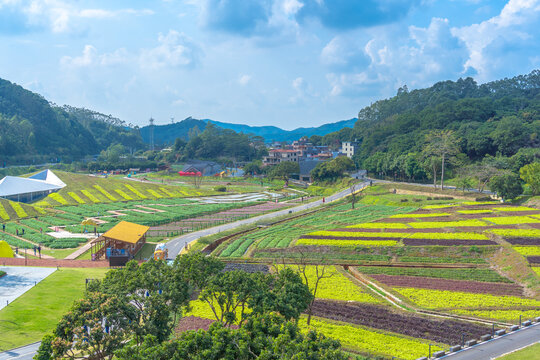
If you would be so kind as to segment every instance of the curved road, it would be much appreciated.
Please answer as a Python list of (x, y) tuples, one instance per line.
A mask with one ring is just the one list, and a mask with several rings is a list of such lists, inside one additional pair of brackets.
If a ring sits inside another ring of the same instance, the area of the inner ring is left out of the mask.
[[(318, 200), (313, 202), (282, 210), (277, 211), (254, 217), (225, 224), (202, 230), (190, 233), (177, 237), (166, 243), (165, 247), (168, 249), (168, 257), (172, 259), (176, 258), (183, 248), (188, 244), (204, 236), (212, 235), (244, 225), (252, 224), (262, 220), (267, 220), (291, 213), (294, 213), (314, 208), (323, 204), (322, 200)], [(343, 198), (351, 194), (350, 189), (346, 189), (325, 198), (326, 203), (332, 202)], [(357, 191), (370, 184), (368, 181), (357, 184)]]
[(22, 347), (17, 348), (4, 352), (0, 353), (0, 360), (32, 360), (33, 357), (37, 352), (41, 343), (37, 341), (37, 343), (30, 344)]

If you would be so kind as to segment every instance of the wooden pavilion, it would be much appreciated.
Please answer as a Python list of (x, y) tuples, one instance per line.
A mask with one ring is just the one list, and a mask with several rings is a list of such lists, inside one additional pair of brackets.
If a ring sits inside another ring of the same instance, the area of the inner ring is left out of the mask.
[(116, 225), (101, 236), (91, 242), (91, 246), (92, 260), (98, 260), (105, 257), (112, 263), (111, 259), (117, 257), (125, 258), (128, 260), (133, 258), (136, 253), (140, 250), (146, 241), (146, 234), (150, 227), (124, 221), (122, 221)]

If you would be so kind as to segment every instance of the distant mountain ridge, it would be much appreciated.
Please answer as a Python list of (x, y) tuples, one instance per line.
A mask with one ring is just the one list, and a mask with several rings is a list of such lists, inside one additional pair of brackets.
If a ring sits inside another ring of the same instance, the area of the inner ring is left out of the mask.
[[(357, 120), (356, 118), (325, 124), (318, 127), (302, 127), (292, 130), (285, 130), (275, 126), (253, 126), (241, 124), (235, 124), (217, 121), (209, 119), (194, 119), (190, 117), (177, 123), (164, 125), (154, 125), (154, 140), (155, 144), (170, 144), (174, 142), (176, 138), (181, 138), (187, 141), (189, 132), (192, 128), (196, 127), (202, 132), (208, 122), (222, 128), (263, 137), (267, 142), (272, 141), (292, 141), (304, 136), (318, 135), (323, 136), (330, 133), (338, 131), (344, 128), (352, 128)], [(148, 143), (150, 140), (149, 126), (144, 126), (140, 130), (143, 141)]]

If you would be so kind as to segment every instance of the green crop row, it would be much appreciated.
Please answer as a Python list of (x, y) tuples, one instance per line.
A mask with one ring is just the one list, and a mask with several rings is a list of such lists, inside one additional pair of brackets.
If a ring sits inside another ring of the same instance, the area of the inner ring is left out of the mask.
[(532, 299), (521, 298), (514, 296), (499, 296), (488, 294), (480, 294), (442, 290), (434, 290), (411, 288), (395, 288), (396, 291), (414, 303), (421, 307), (428, 309), (465, 309), (469, 308), (478, 309), (488, 308), (499, 309), (509, 309), (513, 307), (537, 307), (540, 312), (540, 301)]
[(366, 274), (379, 274), (405, 276), (429, 277), (434, 278), (460, 280), (468, 280), (486, 282), (497, 282), (510, 283), (513, 282), (494, 271), (489, 269), (478, 269), (474, 268), (466, 269), (425, 268), (415, 267), (381, 267), (377, 266), (373, 267), (365, 266), (363, 267), (358, 267), (359, 271)]

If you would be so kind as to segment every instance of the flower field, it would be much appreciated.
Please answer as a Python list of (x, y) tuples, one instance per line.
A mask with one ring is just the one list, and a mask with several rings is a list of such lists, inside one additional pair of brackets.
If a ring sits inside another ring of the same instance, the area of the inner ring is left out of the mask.
[[(317, 317), (313, 317), (311, 321), (310, 329), (316, 329), (327, 336), (340, 341), (345, 349), (365, 353), (371, 353), (389, 357), (395, 356), (401, 359), (413, 360), (428, 353), (428, 341), (414, 338), (400, 334), (342, 322), (338, 322)], [(195, 316), (207, 319), (215, 319), (214, 315), (208, 305), (204, 302), (197, 300), (190, 303), (191, 311), (185, 314), (185, 316)], [(300, 327), (306, 330), (308, 329), (304, 315), (300, 320)], [(444, 344), (432, 345), (432, 349), (440, 349)]]
[(540, 301), (532, 299), (523, 298), (514, 296), (499, 296), (487, 294), (478, 294), (455, 291), (421, 289), (411, 288), (395, 288), (395, 291), (403, 296), (413, 303), (423, 308), (434, 310), (440, 310), (445, 309), (449, 310), (456, 309), (489, 309), (498, 310), (515, 308), (519, 309), (526, 308), (536, 308), (540, 313)]
[(454, 269), (450, 268), (434, 268), (412, 267), (387, 267), (361, 266), (356, 269), (364, 274), (373, 275), (381, 274), (388, 275), (413, 276), (440, 279), (468, 280), (481, 282), (504, 283), (512, 283), (512, 281), (504, 277), (503, 277), (493, 270), (489, 269), (475, 268), (458, 268)]
[[(382, 303), (381, 299), (364, 291), (347, 277), (340, 272), (333, 266), (327, 266), (325, 270), (327, 274), (331, 275), (330, 277), (324, 278), (319, 282), (317, 293), (317, 298), (322, 299), (334, 300), (351, 301), (363, 303)], [(312, 287), (316, 279), (316, 270), (315, 266), (308, 266), (306, 272), (310, 286)], [(295, 265), (290, 267), (296, 270)]]
[(516, 225), (525, 224), (540, 223), (540, 220), (532, 217), (526, 216), (508, 216), (504, 217), (487, 217), (482, 219), (493, 223), (499, 225)]
[(446, 344), (457, 344), (461, 342), (462, 333), (466, 333), (471, 337), (479, 337), (492, 329), (486, 326), (445, 319), (445, 320), (427, 317), (423, 317), (410, 313), (393, 311), (386, 307), (369, 304), (347, 303), (341, 302), (316, 300), (313, 309), (313, 315), (323, 318), (360, 325), (391, 332), (397, 333), (415, 338), (424, 339)]
[[(394, 247), (403, 245), (420, 247), (431, 246), (499, 246), (494, 235), (503, 236), (540, 237), (540, 230), (527, 228), (527, 224), (536, 224), (539, 220), (534, 217), (536, 212), (540, 217), (540, 211), (528, 207), (502, 206), (498, 203), (492, 202), (465, 202), (446, 207), (444, 212), (440, 212), (441, 205), (427, 206), (415, 212), (403, 214), (395, 214), (383, 219), (374, 221), (348, 225), (344, 227), (307, 232), (301, 235), (294, 245), (302, 246), (356, 247), (363, 246)], [(526, 212), (525, 215), (507, 216), (512, 212)], [(488, 213), (493, 216), (484, 217)], [(527, 245), (538, 245), (535, 243)]]
[(464, 280), (445, 279), (441, 279), (413, 276), (376, 274), (369, 276), (381, 283), (391, 287), (412, 287), (422, 289), (443, 290), (482, 294), (517, 296), (523, 296), (523, 289), (518, 284), (506, 284), (490, 282), (484, 282)]
[[(427, 341), (404, 336), (393, 333), (380, 331), (339, 322), (326, 321), (319, 318), (314, 318), (311, 322), (310, 328), (316, 329), (325, 335), (332, 338), (339, 340), (344, 348), (359, 352), (367, 353), (389, 357), (394, 356), (400, 359), (411, 360), (427, 355), (429, 346)], [(439, 351), (444, 344), (435, 344), (430, 348), (434, 351)], [(299, 325), (306, 328), (307, 326), (302, 318)]]

